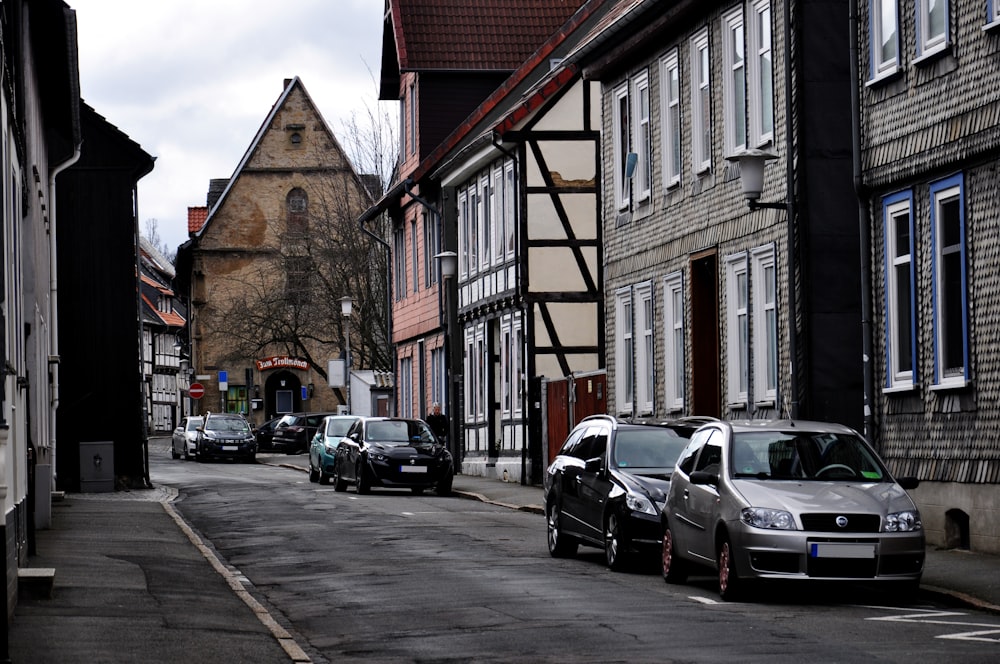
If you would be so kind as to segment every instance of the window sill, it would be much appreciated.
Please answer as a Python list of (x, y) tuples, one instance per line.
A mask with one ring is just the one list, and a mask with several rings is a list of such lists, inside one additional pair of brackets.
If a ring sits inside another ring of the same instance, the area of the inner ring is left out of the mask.
[(996, 32), (1000, 32), (1000, 19), (996, 19), (982, 26), (982, 31), (992, 33)]
[(767, 399), (755, 402), (754, 404), (755, 408), (775, 408), (775, 401), (772, 397), (772, 399)]
[(911, 393), (916, 391), (919, 385), (915, 383), (904, 383), (882, 388), (882, 394), (896, 394)]
[(889, 70), (884, 71), (877, 74), (865, 83), (865, 87), (870, 88), (878, 87), (896, 80), (902, 76), (903, 70), (897, 65)]
[(927, 65), (932, 63), (951, 52), (952, 48), (950, 43), (944, 43), (926, 51), (912, 61), (914, 66), (918, 67)]
[(965, 389), (971, 385), (973, 381), (964, 378), (957, 379), (951, 379), (944, 382), (930, 385), (928, 389), (932, 392), (955, 390)]
[(747, 400), (742, 400), (744, 401), (739, 401), (727, 403), (727, 407), (731, 410), (747, 410)]

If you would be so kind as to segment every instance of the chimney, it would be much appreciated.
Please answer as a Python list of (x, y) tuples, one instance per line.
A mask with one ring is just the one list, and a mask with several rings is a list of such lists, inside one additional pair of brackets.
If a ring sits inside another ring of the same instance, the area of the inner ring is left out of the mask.
[(229, 178), (221, 178), (219, 179), (211, 179), (207, 196), (207, 206), (210, 211), (213, 208), (225, 190), (229, 182)]

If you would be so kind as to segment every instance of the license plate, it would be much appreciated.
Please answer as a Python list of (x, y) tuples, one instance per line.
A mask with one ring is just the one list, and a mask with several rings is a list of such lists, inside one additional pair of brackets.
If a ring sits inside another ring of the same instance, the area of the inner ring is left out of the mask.
[(814, 558), (862, 559), (873, 559), (875, 556), (875, 544), (853, 543), (811, 543), (809, 555)]
[(228, 445), (226, 446), (222, 446), (222, 451), (238, 451), (240, 447), (233, 445)]
[(427, 466), (400, 466), (400, 473), (427, 473)]

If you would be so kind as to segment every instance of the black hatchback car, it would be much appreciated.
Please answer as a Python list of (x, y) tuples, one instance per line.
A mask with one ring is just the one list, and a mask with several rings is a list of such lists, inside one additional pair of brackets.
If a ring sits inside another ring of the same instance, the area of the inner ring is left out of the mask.
[(249, 424), (242, 415), (233, 413), (220, 413), (214, 414), (209, 412), (204, 417), (202, 424), (197, 427), (197, 434), (195, 438), (195, 456), (198, 461), (204, 461), (210, 459), (239, 459), (253, 464), (256, 460), (257, 444)]
[(348, 484), (354, 484), (358, 494), (368, 494), (372, 487), (407, 488), (416, 494), (433, 488), (438, 495), (450, 495), (454, 476), (454, 468), (452, 456), (443, 443), (433, 432), (427, 423), (419, 419), (372, 417), (361, 417), (351, 427), (336, 449), (332, 480), (336, 491), (344, 491)]
[(288, 454), (307, 452), (312, 439), (324, 417), (337, 414), (330, 412), (298, 412), (284, 415), (275, 426), (269, 446), (271, 450)]
[(687, 444), (691, 428), (678, 421), (655, 424), (625, 423), (605, 414), (586, 417), (571, 432), (543, 478), (548, 547), (552, 557), (573, 556), (581, 544), (605, 549), (607, 565), (615, 571), (625, 569), (637, 554), (642, 554), (652, 562), (659, 558), (661, 533), (660, 512), (665, 502), (671, 474), (678, 457)]

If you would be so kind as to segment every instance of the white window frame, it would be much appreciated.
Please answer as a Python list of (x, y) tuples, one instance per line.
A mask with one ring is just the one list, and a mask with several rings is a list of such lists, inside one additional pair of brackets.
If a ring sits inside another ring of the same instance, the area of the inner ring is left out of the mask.
[(480, 231), (479, 235), (480, 245), (480, 271), (487, 271), (491, 264), (492, 259), (491, 240), (493, 232), (492, 223), (492, 190), (489, 171), (480, 174), (477, 180), (479, 191), (479, 217)]
[(460, 279), (464, 279), (468, 277), (469, 245), (470, 234), (469, 227), (469, 203), (467, 191), (464, 188), (459, 190), (458, 195), (457, 216), (459, 256), (458, 257), (458, 270)]
[(773, 60), (773, 28), (770, 4), (770, 0), (759, 0), (751, 5), (749, 28), (746, 33), (748, 51), (753, 57), (748, 58), (748, 116), (750, 122), (748, 139), (753, 147), (763, 147), (774, 141), (775, 114), (774, 109)]
[(731, 408), (745, 408), (748, 402), (750, 345), (749, 332), (749, 290), (747, 257), (746, 252), (725, 257), (727, 302), (726, 311), (727, 379), (727, 400)]
[(745, 56), (746, 50), (743, 9), (742, 6), (722, 16), (723, 54), (724, 70), (723, 85), (724, 127), (725, 155), (730, 156), (745, 150), (747, 141), (747, 77)]
[(416, 154), (416, 94), (416, 83), (411, 81), (409, 85), (409, 125), (408, 129), (409, 133), (409, 154)]
[(651, 281), (634, 286), (633, 293), (635, 308), (633, 312), (636, 325), (633, 336), (636, 340), (635, 347), (635, 400), (639, 414), (652, 414), (654, 406), (655, 382), (655, 329), (654, 325), (655, 311)]
[(921, 58), (933, 55), (948, 48), (950, 41), (949, 37), (950, 31), (950, 0), (937, 0), (941, 13), (942, 25), (939, 30), (931, 27), (931, 4), (933, 0), (917, 0), (916, 9), (917, 57)]
[(626, 160), (631, 148), (631, 137), (629, 111), (629, 87), (627, 82), (614, 89), (612, 96), (613, 104), (612, 112), (613, 134), (613, 182), (615, 189), (615, 201), (616, 207), (619, 211), (629, 209), (631, 202), (631, 194), (630, 179), (626, 177)]
[(513, 339), (510, 316), (505, 316), (501, 319), (500, 328), (501, 376), (500, 402), (501, 406), (501, 418), (510, 419), (513, 409), (513, 368), (512, 363)]
[(633, 327), (632, 292), (630, 286), (616, 291), (615, 296), (615, 381), (616, 409), (618, 413), (627, 413), (632, 414), (634, 410), (634, 360)]
[(477, 359), (476, 386), (477, 393), (475, 418), (477, 422), (484, 422), (486, 418), (486, 406), (487, 382), (490, 372), (485, 322), (476, 326), (475, 335), (475, 343)]
[(432, 403), (437, 403), (441, 405), (442, 412), (448, 414), (449, 410), (447, 404), (448, 399), (446, 366), (445, 361), (445, 350), (443, 346), (430, 349), (431, 373), (431, 393)]
[(475, 328), (467, 327), (464, 331), (464, 383), (464, 392), (465, 396), (464, 407), (465, 422), (475, 422), (476, 400), (477, 391), (475, 387), (477, 383), (476, 367), (478, 363), (476, 359), (475, 348)]
[(439, 260), (434, 257), (441, 252), (439, 217), (425, 213), (422, 215), (424, 242), (424, 257), (425, 287), (429, 288), (440, 282), (440, 271)]
[(984, 29), (992, 29), (1000, 26), (1000, 0), (987, 0), (987, 15), (986, 24), (984, 25)]
[(652, 162), (653, 152), (652, 138), (650, 89), (648, 72), (644, 70), (633, 76), (632, 85), (632, 94), (634, 115), (633, 119), (635, 150), (638, 156), (638, 160), (633, 178), (636, 201), (640, 203), (649, 202), (652, 192), (653, 166)]
[[(968, 321), (968, 292), (966, 250), (965, 205), (963, 176), (959, 174), (931, 184), (930, 188), (931, 210), (932, 281), (934, 358), (934, 385), (941, 387), (961, 387), (967, 384), (970, 376)], [(956, 242), (946, 245), (942, 225), (946, 221), (942, 212), (944, 205), (953, 203), (958, 205), (958, 237)], [(961, 366), (954, 366), (954, 358), (946, 357), (951, 335), (961, 336)], [(949, 292), (948, 284), (958, 282), (959, 293)], [(955, 270), (959, 271), (957, 277), (951, 273)], [(944, 366), (951, 359), (952, 366)]]
[(395, 281), (395, 297), (398, 301), (406, 298), (407, 292), (407, 274), (406, 251), (406, 229), (402, 226), (394, 230), (394, 245), (393, 249)]
[[(911, 389), (916, 383), (918, 374), (916, 338), (916, 291), (914, 251), (915, 245), (913, 203), (913, 192), (905, 191), (883, 198), (883, 220), (885, 243), (884, 263), (885, 281), (886, 340), (885, 344), (886, 364), (885, 389), (890, 390)], [(897, 227), (901, 222), (906, 224), (906, 247), (899, 247)], [(908, 353), (901, 348), (901, 341), (904, 334), (908, 337)], [(907, 299), (904, 312), (901, 297)], [(905, 276), (905, 282), (900, 279), (901, 271)]]
[(518, 191), (518, 185), (515, 173), (515, 164), (513, 160), (508, 160), (504, 166), (504, 183), (505, 199), (504, 213), (506, 234), (505, 251), (505, 256), (508, 261), (514, 257), (516, 248), (517, 220), (517, 212), (519, 204)]
[(751, 303), (753, 338), (752, 350), (753, 380), (754, 403), (763, 406), (776, 406), (779, 380), (778, 368), (779, 340), (777, 297), (777, 269), (774, 245), (769, 245), (752, 250), (751, 255)]
[(692, 137), (692, 169), (697, 174), (703, 173), (711, 169), (711, 57), (708, 31), (706, 27), (691, 39), (691, 115)]
[(686, 381), (685, 366), (685, 328), (684, 295), (682, 274), (678, 272), (663, 277), (664, 381), (664, 403), (667, 410), (672, 412), (683, 411)]
[(399, 408), (400, 406), (400, 417), (413, 417), (413, 366), (412, 357), (400, 357)]
[[(899, 69), (899, 53), (900, 49), (898, 0), (871, 0), (870, 11), (870, 75), (873, 80), (893, 74)], [(891, 56), (887, 56), (884, 48), (886, 44), (891, 44), (892, 51)]]
[(523, 418), (524, 383), (525, 371), (524, 360), (526, 356), (524, 344), (523, 321), (519, 313), (513, 317), (511, 326), (512, 332), (512, 346), (511, 363), (514, 373), (512, 380), (514, 391), (514, 404), (513, 413), (515, 418)]
[(674, 49), (660, 59), (661, 117), (662, 178), (664, 190), (680, 185), (681, 180), (682, 159), (681, 154), (680, 80), (679, 61), (677, 49)]
[(492, 262), (496, 267), (504, 262), (504, 245), (506, 234), (506, 198), (509, 194), (505, 187), (504, 172), (504, 162), (499, 162), (492, 167), (491, 172), (492, 183), (491, 194), (492, 205), (491, 216), (494, 231), (492, 251)]
[(413, 282), (412, 287), (413, 292), (416, 293), (420, 291), (419, 268), (419, 245), (416, 218), (410, 219), (410, 230), (412, 251), (411, 256), (411, 265)]
[(479, 272), (479, 257), (481, 225), (479, 211), (479, 193), (475, 178), (467, 187), (468, 197), (468, 227), (471, 234), (468, 241), (469, 257), (469, 273), (470, 277)]

